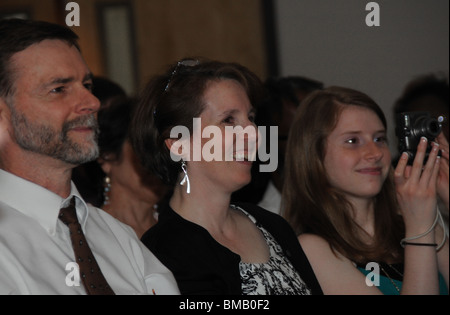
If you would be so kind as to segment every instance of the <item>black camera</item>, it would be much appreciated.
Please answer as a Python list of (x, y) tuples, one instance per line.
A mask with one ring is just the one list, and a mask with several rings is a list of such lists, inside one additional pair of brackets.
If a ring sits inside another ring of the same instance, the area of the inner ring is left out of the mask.
[(426, 137), (428, 140), (428, 145), (424, 162), (425, 163), (432, 148), (431, 142), (439, 135), (442, 129), (442, 125), (438, 119), (433, 117), (427, 112), (405, 112), (397, 115), (396, 133), (399, 142), (398, 146), (400, 154), (404, 152), (407, 152), (409, 156), (408, 162), (409, 166), (413, 163), (419, 142), (422, 137)]

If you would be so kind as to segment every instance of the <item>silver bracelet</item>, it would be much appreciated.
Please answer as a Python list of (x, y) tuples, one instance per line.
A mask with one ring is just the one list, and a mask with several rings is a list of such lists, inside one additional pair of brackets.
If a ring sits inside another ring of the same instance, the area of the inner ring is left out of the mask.
[[(407, 245), (430, 246), (434, 246), (436, 247), (436, 251), (439, 251), (444, 245), (446, 240), (445, 225), (441, 214), (439, 210), (440, 209), (437, 209), (436, 216), (435, 220), (431, 227), (425, 232), (419, 235), (406, 238), (402, 239), (400, 243), (403, 248)], [(438, 247), (437, 244), (429, 244), (425, 245), (424, 243), (410, 243), (409, 241), (413, 240), (418, 239), (428, 234), (433, 231), (438, 221), (441, 221), (442, 225), (444, 229), (443, 238), (442, 242), (441, 242)], [(418, 244), (422, 244), (423, 245), (418, 245)]]

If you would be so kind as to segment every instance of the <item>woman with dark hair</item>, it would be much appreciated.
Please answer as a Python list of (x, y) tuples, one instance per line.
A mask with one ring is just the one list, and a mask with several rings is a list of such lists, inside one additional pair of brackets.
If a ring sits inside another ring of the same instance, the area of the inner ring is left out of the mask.
[(166, 195), (168, 190), (158, 177), (144, 169), (140, 163), (130, 143), (130, 126), (132, 122), (132, 114), (136, 106), (136, 99), (128, 97), (121, 87), (106, 78), (94, 77), (93, 93), (102, 102), (98, 113), (99, 135), (98, 142), (100, 154), (97, 160), (81, 165), (74, 169), (72, 180), (78, 185), (80, 192), (86, 201), (107, 212), (115, 218), (132, 227), (139, 238), (157, 221), (157, 210), (158, 204)]
[(99, 139), (100, 156), (98, 162), (104, 174), (102, 178), (102, 203), (101, 208), (116, 218), (132, 227), (139, 238), (156, 223), (158, 203), (165, 198), (168, 189), (155, 174), (144, 169), (131, 146), (129, 133), (133, 111), (136, 105), (135, 100), (130, 98), (117, 98), (110, 101), (99, 111), (98, 116), (100, 132)]
[[(394, 172), (391, 166), (391, 157), (387, 142), (385, 117), (379, 106), (368, 96), (355, 90), (338, 87), (331, 87), (321, 91), (316, 91), (306, 98), (297, 112), (289, 135), (283, 196), (283, 214), (299, 235), (299, 240), (309, 259), (325, 294), (435, 294), (448, 291), (449, 259), (448, 241), (443, 230), (437, 223), (439, 216), (436, 206), (438, 186), (447, 186), (446, 200), (448, 200), (448, 143), (442, 135), (437, 140), (427, 162), (423, 165), (427, 141), (422, 138), (413, 166), (407, 166), (408, 156), (404, 152)], [(439, 147), (443, 151), (442, 158), (438, 158)]]
[[(160, 209), (159, 222), (141, 238), (145, 245), (174, 273), (182, 294), (307, 294), (322, 293), (318, 283), (293, 231), (284, 219), (256, 206), (247, 204), (230, 204), (231, 194), (251, 181), (251, 149), (258, 140), (254, 123), (255, 107), (258, 103), (261, 84), (258, 78), (246, 68), (238, 64), (188, 59), (179, 62), (171, 67), (166, 74), (155, 77), (148, 85), (144, 91), (134, 117), (132, 128), (132, 140), (134, 147), (144, 166), (152, 170), (173, 187), (173, 194), (168, 204)], [(227, 128), (239, 128), (255, 131), (238, 133), (230, 138), (225, 137)], [(173, 132), (176, 128), (189, 131), (189, 136), (185, 137)], [(206, 132), (207, 128), (214, 131), (214, 139)], [(204, 156), (213, 150), (214, 159)], [(195, 156), (195, 150), (202, 153), (201, 157)], [(239, 140), (246, 144), (239, 149)], [(200, 120), (200, 130), (195, 125)], [(195, 135), (204, 135), (198, 140)], [(211, 140), (215, 144), (211, 149)]]

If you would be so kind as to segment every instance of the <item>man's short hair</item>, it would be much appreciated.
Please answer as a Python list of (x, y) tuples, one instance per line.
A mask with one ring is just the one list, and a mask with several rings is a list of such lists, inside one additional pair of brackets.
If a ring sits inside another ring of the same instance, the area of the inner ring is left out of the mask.
[(17, 53), (24, 50), (32, 45), (48, 39), (52, 40), (60, 40), (64, 41), (80, 50), (78, 43), (78, 36), (72, 30), (67, 27), (42, 21), (37, 21), (18, 19), (4, 19), (0, 21), (0, 97), (6, 98), (14, 93), (14, 83), (10, 61), (12, 56)]

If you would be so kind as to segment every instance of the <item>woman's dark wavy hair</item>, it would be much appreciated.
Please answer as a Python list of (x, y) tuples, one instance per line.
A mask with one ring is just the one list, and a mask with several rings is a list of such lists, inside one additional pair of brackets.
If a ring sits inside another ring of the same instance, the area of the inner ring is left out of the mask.
[(203, 96), (209, 83), (224, 80), (234, 80), (244, 87), (251, 103), (255, 107), (259, 104), (262, 88), (261, 82), (255, 74), (241, 64), (207, 60), (198, 57), (199, 63), (194, 66), (184, 66), (177, 63), (171, 66), (165, 74), (153, 77), (140, 94), (138, 105), (135, 112), (131, 128), (131, 141), (135, 151), (143, 166), (156, 174), (168, 185), (174, 185), (181, 170), (180, 163), (172, 160), (169, 150), (164, 141), (170, 138), (170, 130), (176, 126), (186, 126), (192, 136), (193, 130), (193, 118), (199, 117), (205, 107)]
[(377, 115), (386, 129), (387, 127), (385, 116), (379, 106), (367, 95), (351, 89), (339, 87), (330, 87), (324, 90), (314, 92), (307, 97), (297, 111), (290, 132), (286, 154), (285, 177), (282, 201), (283, 214), (293, 227), (297, 234), (308, 233), (318, 235), (328, 241), (332, 249), (340, 253), (351, 260), (358, 263), (366, 263), (370, 261), (401, 261), (403, 253), (400, 245), (400, 241), (404, 232), (404, 224), (399, 212), (393, 180), (393, 168), (384, 183), (380, 192), (375, 198), (375, 235), (373, 244), (367, 244), (362, 240), (363, 230), (351, 217), (352, 207), (344, 194), (331, 186), (328, 180), (324, 164), (326, 149), (326, 139), (336, 126), (342, 110), (349, 106), (357, 106), (369, 109)]

